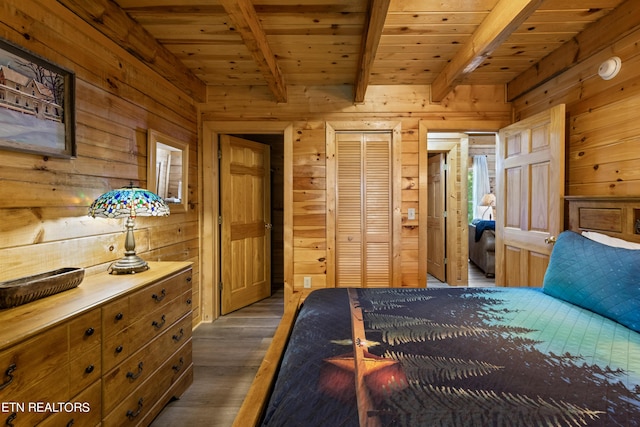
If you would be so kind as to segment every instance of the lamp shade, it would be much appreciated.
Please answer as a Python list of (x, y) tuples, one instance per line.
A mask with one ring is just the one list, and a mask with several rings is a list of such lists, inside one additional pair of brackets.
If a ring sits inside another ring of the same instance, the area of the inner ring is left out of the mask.
[(479, 205), (482, 206), (495, 206), (496, 204), (496, 196), (492, 193), (486, 193), (482, 198)]
[(137, 216), (168, 216), (170, 212), (169, 208), (162, 198), (150, 191), (136, 187), (132, 186), (112, 190), (98, 197), (91, 205), (89, 209), (89, 216), (93, 217), (116, 218), (134, 218)]

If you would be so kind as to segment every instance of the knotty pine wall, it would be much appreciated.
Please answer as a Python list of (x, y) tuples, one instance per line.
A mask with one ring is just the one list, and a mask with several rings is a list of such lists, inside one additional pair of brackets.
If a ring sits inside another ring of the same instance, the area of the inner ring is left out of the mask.
[[(545, 84), (517, 99), (513, 103), (517, 120), (522, 119), (560, 103), (565, 103), (567, 113), (566, 194), (573, 196), (640, 196), (640, 44), (640, 21), (637, 27), (612, 45), (557, 76)], [(616, 77), (608, 81), (602, 80), (597, 73), (599, 65), (614, 54), (622, 59), (622, 69)]]
[(76, 73), (77, 159), (60, 159), (0, 150), (0, 280), (12, 279), (63, 267), (85, 267), (87, 274), (103, 274), (113, 261), (124, 255), (124, 221), (87, 218), (87, 209), (93, 200), (106, 191), (126, 185), (131, 181), (144, 187), (147, 180), (147, 129), (151, 128), (190, 143), (189, 196), (190, 209), (187, 213), (173, 214), (167, 218), (137, 218), (135, 235), (137, 252), (147, 261), (184, 260), (194, 262), (194, 324), (199, 322), (199, 253), (197, 143), (197, 114), (194, 101), (136, 59), (53, 0), (3, 0), (0, 4), (0, 36)]
[[(276, 103), (266, 87), (255, 86), (248, 90), (234, 87), (208, 87), (207, 102), (200, 106), (202, 121), (230, 121), (245, 122), (276, 121), (293, 123), (294, 135), (291, 159), (291, 176), (285, 176), (285, 190), (292, 188), (292, 206), (285, 206), (285, 211), (292, 209), (293, 224), (285, 224), (285, 237), (289, 226), (293, 237), (291, 243), (292, 277), (288, 277), (285, 268), (285, 285), (288, 290), (302, 290), (304, 276), (311, 276), (314, 289), (333, 285), (326, 282), (326, 221), (327, 217), (326, 198), (326, 148), (325, 137), (326, 123), (342, 121), (367, 123), (401, 121), (402, 151), (402, 229), (401, 258), (403, 286), (417, 286), (419, 273), (418, 236), (426, 231), (419, 228), (419, 193), (426, 188), (426, 181), (421, 187), (419, 163), (419, 130), (421, 121), (433, 130), (476, 130), (492, 126), (496, 129), (511, 122), (511, 105), (505, 102), (504, 86), (461, 86), (440, 104), (429, 102), (429, 86), (369, 86), (364, 104), (353, 104), (352, 88), (347, 86), (314, 87), (288, 86), (288, 101), (285, 105)], [(416, 220), (407, 221), (407, 210), (410, 206), (416, 209)]]

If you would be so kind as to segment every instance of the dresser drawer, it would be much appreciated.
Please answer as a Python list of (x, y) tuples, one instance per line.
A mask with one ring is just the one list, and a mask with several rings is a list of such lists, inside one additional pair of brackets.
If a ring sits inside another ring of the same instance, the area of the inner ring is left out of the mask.
[(122, 331), (130, 324), (130, 310), (129, 297), (122, 297), (113, 302), (106, 305), (102, 308), (103, 337), (109, 337)]
[(129, 338), (133, 348), (138, 348), (157, 336), (161, 334), (171, 325), (183, 316), (190, 312), (188, 306), (185, 302), (186, 296), (183, 294), (168, 303), (168, 304), (153, 311), (138, 320), (129, 327)]
[(22, 390), (40, 381), (48, 375), (57, 371), (66, 371), (66, 366), (68, 359), (68, 338), (66, 325), (62, 325), (48, 331), (44, 334), (36, 336), (7, 350), (0, 352), (0, 391), (0, 402), (14, 401), (16, 390)]
[(191, 338), (191, 315), (186, 315), (177, 323), (167, 328), (167, 331), (135, 353), (115, 369), (103, 376), (103, 406), (108, 413), (116, 403), (133, 391), (148, 378), (176, 351)]
[(103, 343), (102, 364), (102, 371), (107, 372), (123, 361), (132, 353), (133, 349), (129, 337), (130, 330), (127, 328), (115, 334), (105, 338)]
[(135, 320), (141, 317), (146, 313), (167, 305), (171, 301), (191, 288), (191, 271), (188, 270), (166, 279), (135, 293), (130, 296), (130, 307), (132, 319)]
[(75, 395), (92, 383), (101, 378), (102, 371), (101, 366), (101, 347), (97, 345), (88, 351), (82, 353), (70, 361), (69, 366), (70, 396), (74, 396)]
[(72, 359), (94, 347), (100, 345), (102, 334), (101, 309), (96, 309), (88, 312), (69, 322), (69, 333), (70, 357)]
[(38, 425), (38, 427), (84, 426), (96, 426), (100, 424), (102, 412), (101, 409), (101, 381), (97, 381), (68, 402), (73, 406), (67, 406), (67, 410), (51, 415)]
[(192, 368), (192, 341), (190, 338), (169, 360), (159, 371), (158, 375), (170, 378), (170, 384), (173, 384), (183, 373)]
[[(168, 360), (134, 392), (123, 400), (103, 420), (103, 427), (118, 426), (128, 426), (145, 425), (157, 414), (150, 411), (158, 411), (163, 407), (157, 404), (158, 400), (162, 398), (172, 386), (183, 378), (187, 378), (189, 384), (191, 380), (192, 371), (191, 354), (191, 342), (190, 340), (183, 345), (178, 354)], [(184, 360), (181, 368), (172, 369), (180, 364), (180, 356)]]
[[(68, 390), (68, 383), (69, 385), (67, 366), (65, 365), (56, 370), (39, 381), (22, 388), (15, 393), (1, 400), (3, 404), (0, 414), (0, 425), (23, 427), (21, 426), (31, 427), (35, 425), (40, 421), (52, 414), (51, 410), (55, 410), (55, 407), (47, 407), (46, 404), (54, 404), (67, 401), (69, 397)], [(6, 407), (7, 403), (11, 403), (13, 407)]]

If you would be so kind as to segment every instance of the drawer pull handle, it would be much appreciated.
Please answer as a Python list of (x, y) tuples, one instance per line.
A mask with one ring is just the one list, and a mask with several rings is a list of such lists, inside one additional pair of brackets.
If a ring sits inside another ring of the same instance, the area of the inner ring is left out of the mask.
[(126, 414), (127, 417), (131, 420), (135, 419), (142, 412), (143, 404), (143, 398), (141, 397), (138, 402), (138, 406), (136, 411), (128, 410)]
[(138, 372), (136, 373), (131, 372), (127, 372), (126, 377), (130, 379), (131, 380), (135, 380), (140, 377), (143, 371), (143, 362), (141, 361), (138, 365)]
[(189, 307), (192, 303), (192, 301), (190, 297), (189, 300), (188, 298), (186, 302)]
[(72, 417), (69, 422), (66, 425), (66, 427), (72, 427), (75, 423), (74, 419)]
[(165, 315), (162, 315), (161, 320), (160, 322), (156, 321), (153, 321), (152, 324), (156, 329), (159, 329), (163, 327), (166, 321), (166, 319)]
[(85, 368), (85, 373), (89, 374), (93, 372), (95, 368), (93, 364), (91, 364)]
[(166, 296), (166, 290), (163, 288), (160, 294), (161, 295), (153, 294), (152, 297), (156, 302), (159, 302), (163, 300)]
[(180, 328), (179, 332), (179, 336), (178, 334), (174, 334), (172, 337), (172, 339), (176, 342), (178, 342), (183, 338), (184, 334), (184, 329), (182, 328)]
[(94, 328), (90, 327), (85, 331), (85, 335), (87, 336), (91, 336), (93, 335), (95, 331)]
[(8, 367), (5, 372), (5, 377), (9, 378), (5, 382), (1, 384), (0, 385), (0, 390), (2, 390), (12, 383), (13, 379), (14, 378), (13, 373), (17, 368), (16, 364), (12, 362)]
[(124, 316), (123, 313), (119, 312), (119, 313), (115, 315), (115, 320), (117, 321), (122, 320)]
[(181, 356), (178, 364), (172, 366), (172, 368), (176, 373), (180, 371), (182, 368), (184, 364), (184, 360)]
[(17, 417), (17, 413), (16, 412), (12, 412), (7, 418), (5, 422), (5, 425), (11, 427), (15, 426), (14, 425), (13, 422), (15, 421)]
[(192, 276), (188, 276), (186, 279), (186, 280), (189, 284), (192, 280)]
[(115, 352), (115, 353), (119, 354), (120, 353), (123, 351), (123, 347), (124, 346), (120, 345), (116, 347)]

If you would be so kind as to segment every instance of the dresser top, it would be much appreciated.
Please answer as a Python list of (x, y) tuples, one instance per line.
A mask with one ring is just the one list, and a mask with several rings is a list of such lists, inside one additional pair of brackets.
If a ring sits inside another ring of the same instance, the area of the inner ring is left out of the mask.
[(78, 287), (19, 306), (0, 310), (0, 350), (29, 338), (46, 329), (56, 325), (146, 286), (183, 271), (191, 267), (192, 262), (149, 262), (149, 270), (137, 274), (114, 275), (103, 273), (86, 276)]

